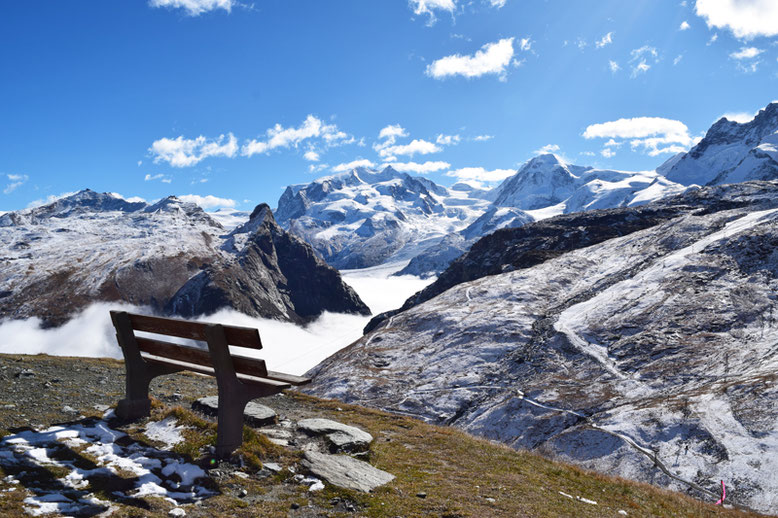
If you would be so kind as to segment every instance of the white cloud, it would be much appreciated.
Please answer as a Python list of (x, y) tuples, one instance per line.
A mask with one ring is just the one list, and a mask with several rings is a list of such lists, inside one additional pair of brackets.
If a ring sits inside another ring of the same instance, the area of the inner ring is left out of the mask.
[(485, 134), (483, 135), (478, 135), (473, 138), (474, 141), (488, 141), (494, 138), (494, 136), (492, 135)]
[(455, 0), (408, 0), (413, 10), (416, 15), (421, 15), (425, 14), (429, 15), (429, 25), (435, 24), (436, 18), (433, 11), (445, 11), (451, 13), (455, 12), (456, 4)]
[(436, 143), (440, 145), (445, 145), (449, 146), (458, 144), (461, 140), (461, 137), (458, 135), (449, 135), (439, 134), (436, 139)]
[(236, 204), (235, 200), (217, 197), (212, 195), (201, 196), (199, 195), (190, 194), (188, 195), (184, 195), (178, 196), (179, 199), (185, 202), (197, 204), (203, 209), (227, 207), (233, 208)]
[(533, 43), (529, 37), (527, 38), (521, 38), (519, 41), (519, 46), (520, 50), (525, 51), (530, 51)]
[(195, 165), (207, 157), (218, 156), (233, 157), (238, 150), (237, 139), (230, 133), (225, 139), (225, 135), (220, 135), (217, 139), (209, 140), (202, 135), (194, 139), (185, 139), (182, 135), (174, 139), (164, 138), (154, 141), (148, 151), (154, 156), (154, 163), (167, 162), (174, 167), (185, 167)]
[(405, 156), (412, 156), (416, 154), (424, 155), (442, 151), (442, 148), (434, 143), (421, 139), (414, 139), (409, 144), (388, 146), (378, 149), (379, 155), (383, 158), (393, 157), (398, 155)]
[(730, 57), (737, 60), (741, 60), (752, 59), (760, 55), (764, 50), (754, 47), (742, 47), (739, 51), (731, 53)]
[(168, 184), (172, 182), (171, 178), (165, 175), (160, 173), (160, 174), (153, 175), (149, 174), (145, 174), (144, 181), (150, 181), (159, 180), (163, 183), (168, 183)]
[(152, 7), (166, 7), (171, 9), (180, 8), (184, 9), (189, 16), (196, 16), (209, 11), (220, 9), (230, 12), (232, 7), (238, 4), (233, 0), (150, 0), (148, 4)]
[(346, 163), (342, 163), (332, 168), (332, 171), (337, 172), (343, 172), (351, 170), (355, 168), (361, 167), (368, 168), (374, 168), (375, 164), (367, 159), (359, 159)]
[(320, 154), (313, 150), (309, 150), (304, 153), (303, 157), (305, 160), (315, 162), (320, 160)]
[(591, 151), (584, 151), (579, 153), (581, 154), (579, 155), (590, 157), (596, 156), (596, 153), (595, 153)]
[(493, 183), (501, 181), (515, 174), (516, 170), (506, 169), (500, 169), (488, 170), (482, 167), (466, 167), (447, 172), (446, 176), (457, 178), (462, 181), (471, 182), (479, 186), (485, 183)]
[(613, 32), (608, 32), (608, 33), (595, 43), (596, 48), (602, 48), (612, 43), (612, 40)]
[(621, 68), (617, 62), (612, 60), (609, 60), (609, 68), (612, 73), (616, 73)]
[(658, 53), (656, 48), (646, 45), (631, 51), (631, 56), (630, 63), (632, 63), (632, 70), (631, 77), (634, 78), (638, 75), (647, 72), (652, 66), (648, 64), (648, 60), (652, 59), (656, 62), (658, 62)]
[(472, 56), (454, 55), (448, 56), (435, 61), (426, 67), (426, 75), (438, 79), (459, 75), (469, 78), (479, 77), (489, 74), (494, 74), (504, 81), (506, 74), (506, 69), (510, 64), (514, 55), (513, 38), (505, 38), (497, 42), (486, 44)]
[(673, 65), (676, 66), (680, 63), (683, 58), (683, 54), (679, 54), (673, 61)]
[(548, 144), (532, 152), (535, 155), (545, 154), (558, 153), (560, 150), (560, 146), (553, 144)]
[(609, 147), (606, 147), (602, 149), (600, 153), (603, 157), (607, 158), (611, 158), (616, 155), (616, 152), (614, 151)]
[(690, 29), (690, 26), (688, 22), (686, 21), (684, 21), (680, 24), (679, 29), (680, 31), (684, 31)]
[(507, 1), (508, 0), (490, 0), (490, 3), (492, 7), (500, 8), (504, 7)]
[(265, 140), (254, 139), (247, 142), (241, 147), (241, 155), (249, 157), (257, 154), (268, 153), (274, 149), (296, 147), (303, 141), (315, 138), (321, 138), (328, 146), (340, 145), (354, 142), (354, 138), (341, 131), (333, 124), (328, 125), (313, 115), (308, 115), (301, 125), (296, 128), (285, 128), (279, 124), (267, 130)]
[(389, 125), (381, 129), (379, 133), (379, 139), (387, 139), (394, 143), (397, 138), (406, 137), (410, 134), (403, 128), (398, 124), (396, 125)]
[(310, 164), (308, 168), (309, 173), (316, 173), (323, 170), (329, 168), (329, 164), (321, 163), (319, 164)]
[(6, 176), (10, 182), (6, 186), (3, 190), (4, 194), (9, 194), (25, 183), (29, 179), (28, 175), (12, 174), (7, 174)]
[(611, 139), (605, 144), (607, 150), (613, 146), (622, 145), (614, 139), (630, 139), (630, 145), (633, 150), (641, 149), (649, 155), (654, 156), (665, 153), (675, 153), (686, 150), (694, 141), (689, 135), (687, 126), (680, 121), (657, 117), (638, 117), (636, 118), (626, 118), (588, 126), (583, 134), (585, 139), (602, 138), (607, 138)]
[(746, 123), (751, 121), (755, 117), (755, 113), (741, 112), (728, 112), (719, 117), (727, 118), (728, 120), (740, 123)]
[(707, 26), (730, 30), (737, 38), (750, 39), (760, 36), (772, 37), (778, 35), (778, 3), (774, 0), (697, 0), (695, 8), (697, 15), (705, 19)]
[(709, 46), (716, 42), (718, 38), (718, 34), (716, 33), (714, 33), (706, 44), (706, 46)]
[(421, 174), (426, 174), (443, 170), (452, 167), (449, 163), (441, 161), (429, 161), (422, 163), (411, 162), (403, 163), (395, 162), (383, 164), (383, 166), (390, 166), (394, 169), (400, 172), (413, 172)]

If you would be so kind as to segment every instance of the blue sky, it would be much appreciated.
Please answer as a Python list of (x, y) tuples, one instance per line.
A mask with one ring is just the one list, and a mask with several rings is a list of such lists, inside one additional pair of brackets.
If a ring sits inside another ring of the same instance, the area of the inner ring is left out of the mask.
[(687, 149), (724, 113), (745, 120), (778, 96), (778, 3), (771, 0), (606, 1), (458, 0), (255, 0), (252, 4), (229, 0), (28, 1), (4, 3), (0, 20), (0, 210), (13, 210), (84, 187), (152, 200), (170, 194), (207, 197), (203, 205), (250, 209), (260, 201), (275, 206), (284, 187), (345, 169), (348, 164), (397, 164), (397, 168), (449, 185), (461, 179), (487, 184), (501, 179), (540, 150), (552, 150), (577, 164), (632, 170), (653, 169), (678, 150)]

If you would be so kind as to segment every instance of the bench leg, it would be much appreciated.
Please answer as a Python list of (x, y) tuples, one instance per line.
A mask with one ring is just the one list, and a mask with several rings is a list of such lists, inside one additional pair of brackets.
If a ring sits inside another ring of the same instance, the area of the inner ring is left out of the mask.
[(133, 420), (148, 416), (150, 415), (149, 385), (152, 378), (144, 373), (134, 372), (130, 369), (127, 369), (126, 376), (126, 398), (119, 401), (116, 410), (116, 415), (123, 420)]
[(231, 453), (242, 445), (243, 433), (243, 412), (248, 401), (241, 397), (229, 396), (223, 397), (220, 390), (218, 410), (216, 455), (219, 458), (225, 458), (229, 457)]

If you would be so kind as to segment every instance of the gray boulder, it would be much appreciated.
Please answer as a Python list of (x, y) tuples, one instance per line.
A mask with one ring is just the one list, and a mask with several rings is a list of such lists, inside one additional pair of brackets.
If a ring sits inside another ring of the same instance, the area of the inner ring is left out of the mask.
[(327, 419), (316, 418), (302, 420), (298, 422), (298, 429), (303, 431), (311, 435), (324, 435), (332, 447), (336, 451), (361, 451), (367, 449), (370, 443), (373, 439), (372, 435), (358, 428)]
[(367, 463), (345, 455), (335, 455), (320, 453), (312, 451), (307, 451), (301, 464), (314, 475), (338, 487), (366, 492), (370, 492), (374, 489), (391, 481), (395, 478), (392, 474), (376, 468)]
[[(270, 425), (275, 423), (276, 419), (276, 412), (272, 409), (266, 406), (253, 402), (249, 402), (244, 411), (244, 421), (251, 426), (257, 427)], [(196, 400), (192, 405), (193, 409), (197, 410), (210, 415), (218, 415), (218, 396), (210, 396)]]

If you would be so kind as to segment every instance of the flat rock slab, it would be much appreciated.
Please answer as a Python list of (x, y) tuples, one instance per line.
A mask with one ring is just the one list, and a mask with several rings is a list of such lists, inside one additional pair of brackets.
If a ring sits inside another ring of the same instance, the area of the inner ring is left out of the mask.
[(366, 492), (370, 491), (393, 480), (394, 475), (374, 467), (366, 462), (358, 460), (346, 455), (336, 455), (321, 453), (313, 451), (306, 451), (302, 463), (312, 474), (338, 487)]
[[(257, 427), (271, 425), (275, 423), (276, 419), (276, 412), (272, 409), (263, 405), (253, 402), (249, 402), (246, 406), (244, 412), (244, 420), (251, 426)], [(210, 415), (218, 415), (218, 396), (210, 396), (196, 400), (192, 405), (193, 409), (197, 410)]]
[(302, 419), (297, 424), (297, 428), (311, 435), (324, 435), (336, 451), (354, 451), (366, 449), (373, 440), (372, 435), (358, 428), (327, 419), (320, 418)]

